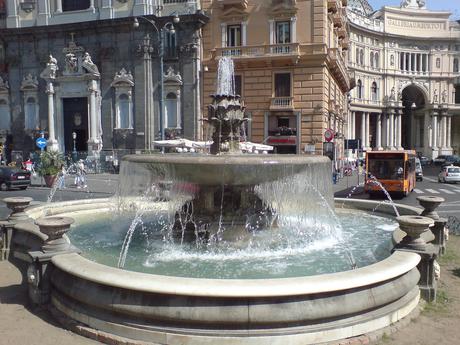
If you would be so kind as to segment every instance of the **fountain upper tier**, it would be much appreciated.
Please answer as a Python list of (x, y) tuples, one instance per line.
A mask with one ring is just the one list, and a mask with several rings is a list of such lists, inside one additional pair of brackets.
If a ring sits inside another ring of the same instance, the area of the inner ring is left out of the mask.
[(140, 163), (147, 166), (150, 171), (154, 172), (156, 176), (174, 175), (175, 180), (203, 185), (255, 185), (266, 182), (270, 182), (286, 176), (290, 176), (300, 173), (309, 167), (320, 165), (329, 165), (330, 161), (327, 157), (321, 156), (275, 155), (233, 155), (217, 156), (195, 155), (183, 155), (176, 154), (172, 155), (128, 155), (123, 157), (123, 161), (135, 163)]

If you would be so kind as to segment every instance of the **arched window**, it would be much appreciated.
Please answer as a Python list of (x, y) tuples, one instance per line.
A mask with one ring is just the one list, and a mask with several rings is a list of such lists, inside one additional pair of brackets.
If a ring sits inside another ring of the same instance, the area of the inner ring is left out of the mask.
[(357, 97), (358, 99), (362, 99), (362, 86), (363, 88), (362, 82), (363, 81), (359, 80), (357, 82)]
[(360, 51), (360, 65), (364, 65), (364, 51), (362, 48)]
[(118, 98), (117, 107), (117, 128), (131, 128), (133, 127), (132, 123), (130, 107), (131, 107), (130, 103), (129, 96), (125, 94), (121, 94)]
[(180, 122), (177, 115), (178, 115), (177, 104), (177, 97), (175, 93), (171, 92), (167, 94), (166, 99), (165, 105), (166, 111), (166, 121), (165, 128), (180, 128)]
[(453, 72), (455, 73), (459, 72), (459, 62), (458, 58), (455, 58), (453, 61)]
[(379, 68), (379, 54), (377, 51), (374, 56), (375, 61), (375, 65), (374, 63), (375, 68)]
[(3, 129), (10, 130), (10, 126), (11, 122), (9, 107), (8, 103), (3, 99), (0, 99), (0, 129)]
[(28, 97), (26, 101), (25, 106), (25, 129), (28, 130), (35, 130), (38, 126), (38, 115), (36, 99), (32, 97)]
[(375, 82), (373, 82), (371, 86), (371, 97), (372, 101), (377, 101), (378, 99), (378, 90), (377, 83)]

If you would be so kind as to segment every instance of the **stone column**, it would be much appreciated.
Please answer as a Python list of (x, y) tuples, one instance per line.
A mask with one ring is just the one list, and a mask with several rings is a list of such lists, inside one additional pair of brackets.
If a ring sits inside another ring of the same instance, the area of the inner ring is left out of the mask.
[(408, 60), (408, 71), (411, 72), (412, 70), (412, 53), (409, 53), (408, 56), (409, 57)]
[(48, 25), (48, 21), (50, 17), (50, 11), (49, 4), (47, 0), (39, 0), (38, 3), (37, 25)]
[(382, 140), (381, 138), (382, 143), (382, 147), (385, 148), (387, 147), (387, 139), (386, 118), (386, 113), (384, 112), (383, 111), (381, 115), (382, 127)]
[(446, 149), (447, 137), (447, 117), (443, 114), (442, 113), (441, 120), (441, 147), (442, 149)]
[(376, 150), (383, 150), (382, 143), (382, 124), (381, 126), (382, 115), (381, 113), (377, 113), (376, 124)]
[(394, 110), (390, 110), (389, 117), (389, 145), (388, 145), (390, 150), (394, 150), (395, 148), (395, 125)]
[(403, 149), (402, 144), (402, 112), (401, 110), (397, 110), (396, 115), (396, 144), (395, 142), (396, 147), (398, 150), (402, 150)]
[(275, 44), (275, 23), (273, 19), (270, 19), (269, 22), (269, 33), (270, 45)]
[(10, 0), (5, 2), (7, 5), (7, 11), (8, 15), (7, 20), (7, 27), (9, 27), (13, 28), (18, 27), (19, 23), (19, 17), (17, 12), (18, 10), (18, 1), (20, 0)]
[(452, 147), (451, 133), (452, 129), (451, 124), (452, 116), (447, 116), (447, 143), (446, 147), (449, 149), (453, 148)]
[(437, 138), (438, 134), (437, 124), (438, 120), (438, 114), (437, 112), (433, 112), (432, 115), (432, 141), (431, 139), (432, 145), (432, 149), (435, 150), (436, 150), (438, 146), (438, 142)]
[(366, 112), (365, 115), (365, 145), (367, 149), (371, 149), (370, 144), (370, 113)]
[(352, 112), (351, 113), (351, 139), (356, 139), (356, 112), (354, 111)]
[(366, 143), (365, 138), (366, 132), (365, 127), (366, 129), (365, 118), (365, 114), (366, 113), (362, 112), (361, 119), (361, 145), (362, 149), (365, 149), (366, 147)]
[(46, 92), (48, 96), (48, 148), (52, 150), (58, 150), (58, 143), (55, 137), (55, 122), (54, 99), (55, 90), (54, 92), (54, 86), (51, 80), (47, 80), (47, 85)]
[(247, 42), (247, 26), (248, 22), (247, 21), (243, 21), (241, 24), (241, 44), (242, 46), (246, 46)]
[(97, 93), (96, 95), (98, 89), (96, 80), (92, 80), (88, 82), (89, 100), (89, 107), (90, 129), (90, 137), (88, 141), (89, 147), (87, 148), (91, 151), (97, 151), (99, 142), (97, 136), (97, 128), (98, 124), (97, 117), (96, 101)]
[(291, 20), (291, 41), (292, 43), (296, 43), (297, 41), (296, 33), (297, 29), (296, 26), (296, 22), (297, 18), (296, 17), (292, 17)]
[(56, 0), (56, 12), (58, 13), (62, 13), (62, 0)]

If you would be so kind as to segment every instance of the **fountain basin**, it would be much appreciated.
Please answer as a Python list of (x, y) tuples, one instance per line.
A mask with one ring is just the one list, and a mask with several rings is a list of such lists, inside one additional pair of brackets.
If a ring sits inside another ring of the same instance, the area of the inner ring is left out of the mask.
[[(77, 254), (55, 255), (52, 260), (53, 266), (51, 299), (53, 306), (68, 317), (92, 328), (127, 338), (165, 344), (265, 344), (269, 343), (314, 344), (351, 337), (382, 328), (406, 316), (417, 306), (419, 298), (417, 265), (420, 259), (418, 255), (406, 252), (395, 252), (387, 258), (372, 265), (343, 272), (305, 277), (270, 279), (208, 279), (161, 276), (122, 270), (92, 262)], [(68, 217), (75, 213), (97, 218), (98, 209), (110, 209), (110, 201), (88, 200), (84, 203), (72, 202), (32, 208), (26, 211), (32, 218), (41, 217), (45, 212)], [(360, 206), (357, 201), (339, 201), (336, 205), (355, 208)], [(398, 210), (404, 214), (416, 214), (416, 210), (399, 205)], [(362, 209), (376, 207), (376, 202), (361, 203)], [(390, 209), (382, 211), (390, 213), (394, 210)]]

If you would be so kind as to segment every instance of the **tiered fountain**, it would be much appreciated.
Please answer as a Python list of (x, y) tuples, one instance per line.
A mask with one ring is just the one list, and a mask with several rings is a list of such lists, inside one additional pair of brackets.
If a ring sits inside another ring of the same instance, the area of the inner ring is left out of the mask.
[[(348, 211), (341, 215), (334, 212), (328, 157), (292, 155), (241, 155), (239, 149), (240, 125), (246, 121), (240, 98), (232, 93), (233, 72), (231, 60), (221, 59), (219, 67), (219, 88), (209, 109), (209, 122), (214, 127), (212, 155), (135, 155), (123, 157), (118, 199), (63, 203), (34, 208), (27, 212), (32, 218), (50, 214), (75, 217), (76, 225), (69, 235), (73, 243), (84, 252), (55, 255), (52, 259), (51, 303), (59, 312), (84, 325), (86, 334), (98, 334), (93, 329), (133, 339), (164, 344), (315, 344), (354, 336), (387, 326), (409, 314), (416, 306), (419, 298), (417, 265), (420, 259), (416, 254), (398, 251), (392, 254), (384, 248), (391, 236), (385, 236), (378, 228), (395, 227), (394, 221), (359, 211)], [(376, 206), (363, 202), (360, 207), (371, 209)], [(121, 247), (123, 260), (117, 260)], [(376, 245), (377, 237), (383, 243)]]

